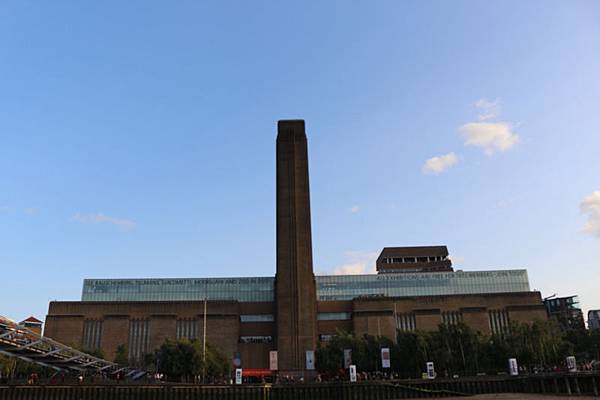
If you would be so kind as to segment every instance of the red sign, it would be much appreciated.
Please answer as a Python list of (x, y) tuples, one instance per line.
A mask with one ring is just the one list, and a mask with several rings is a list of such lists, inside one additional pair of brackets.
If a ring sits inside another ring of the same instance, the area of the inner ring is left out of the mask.
[(243, 369), (242, 372), (242, 376), (247, 377), (257, 377), (268, 376), (272, 376), (272, 371), (268, 369)]

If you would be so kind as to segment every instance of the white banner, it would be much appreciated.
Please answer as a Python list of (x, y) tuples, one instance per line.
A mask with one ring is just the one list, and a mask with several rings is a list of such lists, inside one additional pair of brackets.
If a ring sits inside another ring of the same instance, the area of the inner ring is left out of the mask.
[(314, 357), (315, 359), (314, 351), (310, 350), (307, 350), (306, 353), (306, 369), (309, 370), (314, 370), (315, 368), (315, 362)]
[(388, 348), (382, 348), (381, 351), (382, 368), (389, 368), (391, 367), (390, 356), (390, 349)]
[(273, 371), (277, 371), (278, 369), (278, 352), (276, 351), (270, 351), (269, 354), (270, 370)]
[(352, 363), (352, 350), (350, 349), (344, 349), (344, 369), (348, 369)]
[(235, 371), (235, 384), (237, 385), (242, 384), (242, 369), (238, 368)]
[(357, 381), (356, 366), (357, 365), (349, 365), (350, 382), (355, 382)]
[(509, 366), (509, 371), (511, 376), (518, 376), (519, 374), (517, 359), (513, 358), (511, 358), (508, 360)]
[(426, 363), (427, 377), (429, 379), (435, 379), (436, 376), (433, 362), (428, 362)]
[(569, 372), (577, 372), (577, 368), (576, 359), (574, 356), (568, 356), (566, 359), (566, 361)]

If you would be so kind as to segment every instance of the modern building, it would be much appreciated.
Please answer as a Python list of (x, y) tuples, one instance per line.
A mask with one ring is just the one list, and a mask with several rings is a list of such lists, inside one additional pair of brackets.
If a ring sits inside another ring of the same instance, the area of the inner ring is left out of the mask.
[(600, 310), (589, 310), (588, 313), (588, 328), (591, 329), (600, 329)]
[(543, 300), (545, 306), (548, 314), (548, 317), (557, 321), (563, 330), (585, 330), (585, 323), (582, 310), (579, 305), (579, 300), (578, 296), (557, 297), (551, 296)]
[(242, 368), (269, 369), (270, 351), (277, 351), (279, 371), (301, 374), (314, 368), (311, 357), (319, 341), (325, 342), (342, 330), (358, 334), (384, 335), (395, 341), (396, 331), (435, 330), (441, 324), (454, 324), (461, 321), (484, 333), (505, 333), (511, 321), (526, 322), (548, 318), (539, 292), (531, 291), (526, 270), (453, 271), (446, 246), (384, 248), (376, 263), (378, 274), (334, 276), (315, 276), (313, 271), (307, 143), (303, 120), (279, 121), (277, 141), (277, 252), (275, 277), (204, 278), (192, 279), (88, 279), (84, 281), (81, 302), (50, 302), (45, 334), (59, 341), (86, 349), (102, 349), (109, 360), (114, 357), (117, 346), (126, 344), (131, 362), (140, 361), (146, 353), (152, 352), (167, 338), (202, 338), (205, 319), (207, 340), (229, 357), (241, 358)]

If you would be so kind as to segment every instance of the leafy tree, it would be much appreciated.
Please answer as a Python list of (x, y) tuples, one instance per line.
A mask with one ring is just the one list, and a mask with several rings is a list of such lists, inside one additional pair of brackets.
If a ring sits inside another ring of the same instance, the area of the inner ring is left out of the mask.
[(193, 381), (195, 377), (201, 376), (205, 376), (210, 379), (222, 376), (229, 372), (229, 364), (226, 358), (215, 348), (208, 343), (206, 347), (206, 362), (203, 361), (203, 351), (202, 344), (196, 340), (191, 341), (184, 339), (175, 340), (167, 339), (154, 354), (154, 360), (157, 366), (158, 371), (165, 374), (169, 380), (189, 382)]
[(121, 344), (117, 346), (117, 347), (115, 355), (114, 362), (120, 365), (127, 365), (129, 361), (128, 358), (128, 350), (126, 345), (125, 344)]
[(82, 349), (83, 352), (98, 358), (104, 359), (105, 357), (104, 353), (102, 349)]

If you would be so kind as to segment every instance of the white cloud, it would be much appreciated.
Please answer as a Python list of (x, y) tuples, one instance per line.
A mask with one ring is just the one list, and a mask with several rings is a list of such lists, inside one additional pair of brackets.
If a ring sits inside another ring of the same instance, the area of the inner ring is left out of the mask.
[(113, 217), (105, 215), (101, 213), (95, 214), (87, 214), (75, 213), (71, 219), (78, 222), (85, 224), (108, 224), (118, 226), (127, 229), (131, 229), (135, 227), (136, 223), (131, 220)]
[(496, 99), (492, 101), (487, 99), (483, 98), (476, 101), (474, 105), (478, 110), (479, 114), (478, 116), (480, 121), (496, 118), (500, 114), (501, 108), (500, 99)]
[(432, 157), (426, 161), (422, 168), (422, 172), (425, 174), (438, 174), (444, 171), (452, 166), (458, 162), (458, 158), (454, 151), (445, 155)]
[(486, 154), (491, 155), (497, 150), (504, 151), (509, 149), (519, 142), (519, 136), (512, 132), (512, 124), (503, 122), (492, 123), (490, 122), (472, 122), (459, 127), (464, 139), (464, 144), (477, 146), (483, 148)]
[(592, 236), (599, 237), (600, 239), (600, 191), (594, 191), (589, 195), (584, 198), (580, 205), (580, 210), (582, 214), (586, 214), (588, 219), (586, 223), (583, 228), (583, 232)]
[(355, 205), (351, 207), (350, 210), (351, 213), (358, 213), (360, 211), (360, 207), (359, 205)]
[(454, 266), (456, 267), (457, 263), (459, 265), (464, 263), (465, 259), (465, 258), (461, 256), (449, 255), (448, 257), (451, 261)]
[(354, 251), (349, 251), (344, 253), (345, 263), (334, 268), (333, 273), (335, 275), (362, 274), (372, 274), (376, 272), (375, 266), (375, 262), (379, 254), (376, 252)]

